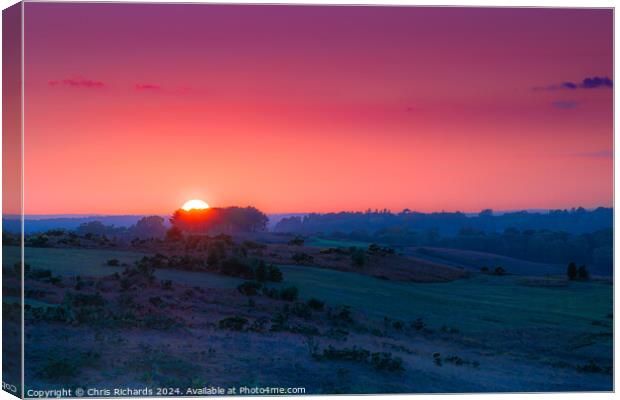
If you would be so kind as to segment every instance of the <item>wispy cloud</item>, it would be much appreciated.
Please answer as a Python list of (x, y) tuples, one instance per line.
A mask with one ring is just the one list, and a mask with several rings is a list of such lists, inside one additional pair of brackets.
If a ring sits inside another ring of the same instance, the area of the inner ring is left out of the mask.
[(556, 100), (558, 101), (554, 101), (551, 103), (553, 107), (564, 110), (567, 110), (576, 108), (579, 104), (579, 102), (571, 100)]
[(543, 86), (534, 87), (533, 90), (567, 90), (590, 89), (597, 89), (601, 88), (605, 89), (609, 89), (613, 88), (613, 82), (610, 78), (606, 77), (601, 77), (596, 76), (592, 77), (588, 77), (584, 78), (581, 82), (575, 82), (569, 81)]
[(79, 88), (101, 88), (106, 85), (101, 81), (94, 80), (77, 77), (78, 78), (70, 78), (59, 80), (51, 80), (47, 83), (51, 86), (67, 86)]
[(137, 83), (134, 88), (139, 91), (152, 90), (160, 90), (161, 88), (161, 86), (156, 84), (144, 83)]

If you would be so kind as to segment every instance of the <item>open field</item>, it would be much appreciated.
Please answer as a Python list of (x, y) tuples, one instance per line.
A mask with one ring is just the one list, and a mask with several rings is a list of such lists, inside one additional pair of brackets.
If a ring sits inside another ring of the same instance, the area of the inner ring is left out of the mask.
[[(330, 304), (347, 305), (373, 316), (408, 320), (422, 317), (438, 324), (450, 321), (455, 325), (469, 331), (479, 331), (499, 327), (506, 328), (532, 325), (551, 326), (569, 325), (576, 329), (593, 330), (592, 321), (603, 318), (612, 311), (610, 300), (613, 291), (612, 284), (596, 282), (571, 282), (564, 287), (532, 287), (520, 284), (520, 277), (508, 276), (477, 275), (469, 279), (443, 283), (420, 284), (388, 281), (363, 275), (308, 266), (282, 265), (285, 283), (298, 286), (302, 298), (320, 298)], [(28, 248), (26, 252), (28, 263), (37, 268), (50, 269), (56, 274), (66, 275), (101, 276), (112, 274), (119, 269), (104, 265), (108, 259), (117, 258), (123, 262), (132, 262), (144, 256), (139, 253), (99, 250), (57, 249), (42, 249)], [(173, 270), (157, 270), (156, 275), (161, 279), (169, 279), (180, 283), (208, 288), (234, 288), (243, 281), (238, 278), (226, 277), (210, 273)]]
[[(303, 265), (279, 265), (284, 277), (283, 283), (268, 283), (268, 287), (281, 288), (293, 285), (299, 289), (299, 302), (291, 303), (273, 300), (261, 295), (248, 298), (235, 289), (244, 280), (210, 273), (167, 269), (155, 270), (156, 281), (130, 293), (137, 320), (162, 321), (172, 317), (175, 323), (168, 327), (105, 328), (81, 324), (73, 326), (42, 320), (29, 324), (26, 346), (32, 367), (27, 373), (36, 387), (48, 387), (54, 381), (45, 372), (53, 352), (75, 353), (80, 360), (90, 351), (97, 352), (97, 358), (81, 368), (80, 376), (93, 384), (128, 384), (135, 387), (158, 382), (185, 386), (203, 383), (226, 385), (245, 384), (305, 386), (310, 393), (347, 392), (416, 392), (558, 390), (611, 390), (612, 330), (612, 285), (604, 282), (573, 282), (548, 286), (535, 280), (525, 285), (522, 276), (498, 276), (475, 274), (469, 278), (442, 283), (420, 283), (389, 281), (365, 275)], [(105, 250), (26, 248), (27, 261), (33, 269), (48, 269), (62, 278), (59, 286), (32, 279), (28, 285), (35, 293), (48, 293), (26, 300), (31, 309), (63, 304), (63, 293), (73, 292), (79, 274), (84, 288), (75, 293), (101, 293), (113, 316), (116, 302), (125, 301), (112, 275), (125, 269), (104, 265), (110, 257), (129, 264), (141, 258), (143, 253)], [(364, 363), (322, 359), (316, 355), (329, 346), (346, 351), (357, 347), (401, 358), (404, 371), (390, 373), (369, 369)], [(311, 298), (320, 299), (326, 308), (301, 317), (291, 310)], [(266, 323), (268, 328), (223, 329), (219, 321), (231, 317), (247, 319), (252, 326)], [(171, 280), (171, 288), (162, 290), (159, 280)], [(341, 319), (339, 310), (350, 310), (351, 318)], [(72, 343), (72, 350), (64, 349), (64, 343)], [(282, 314), (288, 322), (281, 327)], [(293, 362), (295, 373), (288, 367)]]

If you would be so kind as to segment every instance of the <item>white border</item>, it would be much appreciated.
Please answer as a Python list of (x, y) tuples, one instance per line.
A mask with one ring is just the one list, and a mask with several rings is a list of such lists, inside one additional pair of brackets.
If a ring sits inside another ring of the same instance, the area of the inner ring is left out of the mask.
[[(500, 2), (491, 0), (451, 0), (447, 2), (437, 2), (406, 0), (357, 0), (315, 0), (311, 1), (295, 0), (287, 0), (286, 4), (345, 5), (372, 5), (431, 6), (506, 7), (549, 7), (572, 8), (615, 8), (615, 2), (607, 0), (592, 0), (588, 1), (566, 0), (550, 0), (526, 1), (504, 0)], [(500, 398), (505, 399), (528, 399), (537, 398), (570, 400), (586, 398), (591, 399), (604, 399), (616, 397), (613, 393), (551, 393), (505, 394), (491, 393), (469, 394), (413, 395), (405, 394), (388, 396), (392, 399), (406, 398), (425, 399), (450, 399), (456, 396), (463, 400)], [(199, 1), (165, 0), (131, 0), (130, 3), (178, 3), (263, 4), (274, 4), (276, 1), (256, 0)], [(615, 162), (615, 145), (616, 141), (615, 118), (618, 112), (618, 106), (614, 100), (614, 209), (616, 206), (615, 197), (618, 180), (618, 166)], [(618, 348), (615, 344), (618, 343), (619, 334), (616, 328), (617, 318), (614, 319), (614, 383), (618, 383), (619, 372), (615, 362)], [(353, 399), (360, 396), (341, 395), (313, 396), (300, 396), (305, 399)], [(618, 35), (614, 28), (614, 77), (618, 77), (616, 58), (616, 48), (618, 41)], [(14, 0), (0, 0), (1, 9), (4, 9), (16, 3)], [(7, 400), (16, 398), (5, 392), (0, 390), (0, 400)], [(22, 154), (23, 156), (24, 100), (22, 95)], [(618, 291), (614, 273), (614, 309), (615, 311)], [(615, 234), (614, 239), (614, 255), (616, 249), (620, 248), (620, 238)], [(23, 67), (23, 44), (24, 14), (22, 9), (22, 65)], [(88, 0), (61, 0), (65, 2), (104, 2)], [(22, 67), (22, 93), (24, 95), (23, 68)], [(23, 210), (23, 184), (21, 199)], [(184, 397), (169, 397), (173, 399), (184, 399)], [(261, 398), (275, 399), (279, 397), (261, 397)], [(388, 395), (376, 395), (385, 399)], [(0, 17), (0, 39), (2, 22)], [(22, 178), (24, 173), (22, 156)], [(2, 194), (2, 188), (0, 183), (0, 199)], [(23, 330), (22, 332), (22, 353), (23, 349)], [(29, 2), (46, 0), (27, 0)], [(614, 214), (614, 234), (615, 230), (615, 212)], [(0, 80), (0, 91), (3, 86)], [(0, 297), (3, 292), (0, 286)], [(0, 140), (0, 155), (2, 145)], [(614, 256), (614, 270), (616, 265)], [(22, 287), (22, 301), (24, 295)], [(2, 56), (0, 51), (0, 62)], [(0, 352), (2, 344), (0, 341)], [(0, 229), (2, 224), (0, 220)]]

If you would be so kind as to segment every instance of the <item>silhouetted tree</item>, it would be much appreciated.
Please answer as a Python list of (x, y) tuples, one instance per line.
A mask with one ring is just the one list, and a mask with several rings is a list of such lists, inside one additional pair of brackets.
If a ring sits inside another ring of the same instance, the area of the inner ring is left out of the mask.
[(107, 229), (105, 225), (99, 221), (93, 221), (80, 224), (76, 231), (80, 235), (84, 235), (88, 234), (97, 235), (104, 235)]
[(575, 263), (573, 262), (572, 262), (568, 264), (567, 271), (567, 276), (569, 280), (575, 280), (577, 276), (577, 267)]
[(136, 236), (140, 238), (164, 238), (166, 235), (166, 229), (164, 225), (164, 218), (157, 216), (148, 216), (140, 219), (131, 229), (131, 234)]
[(586, 266), (585, 265), (581, 265), (578, 269), (577, 274), (579, 280), (588, 280), (589, 278), (589, 273)]
[(192, 209), (188, 211), (181, 209), (175, 211), (170, 220), (171, 224), (182, 231), (205, 234), (210, 233), (225, 233), (248, 232), (255, 232), (265, 230), (268, 219), (265, 214), (253, 207), (228, 207), (224, 208)]

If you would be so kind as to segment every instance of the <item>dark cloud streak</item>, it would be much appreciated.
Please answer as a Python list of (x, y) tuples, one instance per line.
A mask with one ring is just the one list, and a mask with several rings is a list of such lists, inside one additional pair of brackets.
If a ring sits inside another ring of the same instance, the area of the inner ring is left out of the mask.
[(606, 89), (613, 89), (613, 81), (608, 77), (601, 77), (595, 76), (593, 77), (588, 77), (584, 78), (581, 82), (573, 82), (569, 81), (551, 85), (540, 87), (534, 87), (534, 90), (567, 90), (590, 89), (597, 89), (601, 88)]

